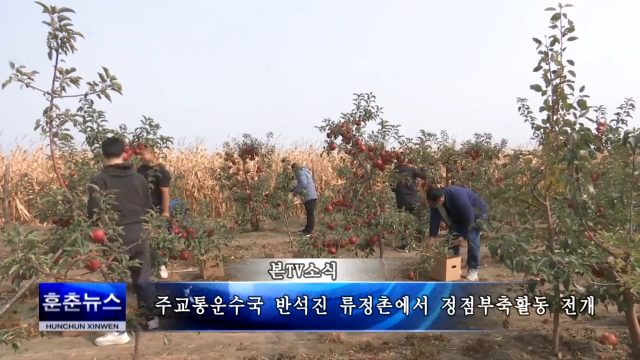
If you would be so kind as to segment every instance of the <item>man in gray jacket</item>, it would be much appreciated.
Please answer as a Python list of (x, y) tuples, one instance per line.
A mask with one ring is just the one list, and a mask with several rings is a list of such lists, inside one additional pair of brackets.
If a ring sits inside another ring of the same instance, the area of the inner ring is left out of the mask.
[(304, 203), (307, 220), (306, 225), (301, 232), (304, 236), (310, 236), (314, 230), (315, 220), (315, 214), (316, 202), (318, 198), (315, 185), (310, 172), (306, 167), (302, 167), (295, 163), (290, 166), (296, 175), (297, 185), (290, 191), (295, 195), (300, 195)]

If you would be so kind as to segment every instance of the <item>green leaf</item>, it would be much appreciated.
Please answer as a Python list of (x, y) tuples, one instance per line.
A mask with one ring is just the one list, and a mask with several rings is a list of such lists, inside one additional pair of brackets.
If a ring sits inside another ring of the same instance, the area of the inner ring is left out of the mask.
[(581, 93), (585, 91), (586, 87), (584, 85), (580, 87), (579, 92)]
[(543, 69), (542, 65), (540, 65), (536, 66), (533, 70), (533, 72), (538, 72)]
[(543, 89), (541, 85), (537, 84), (535, 84), (530, 86), (530, 89), (535, 91), (538, 92), (542, 92)]
[(75, 11), (73, 9), (65, 7), (61, 7), (58, 9), (58, 13), (60, 14), (65, 13), (74, 13), (75, 15)]
[(10, 61), (9, 64), (10, 68), (12, 71), (15, 70), (15, 65), (14, 63)]
[(550, 19), (550, 22), (553, 23), (554, 23), (558, 22), (561, 18), (561, 14), (559, 13), (555, 13), (555, 15), (554, 13)]
[(12, 77), (9, 77), (6, 81), (2, 83), (1, 88), (1, 90), (4, 90), (12, 81), (13, 80)]
[(568, 291), (570, 290), (571, 282), (571, 276), (569, 272), (566, 272), (563, 277), (562, 282), (562, 284), (565, 290)]
[(572, 60), (571, 59), (567, 60), (567, 63), (572, 66), (576, 65), (574, 64), (576, 63)]
[(48, 13), (46, 14), (50, 13), (50, 8), (46, 5), (41, 2), (37, 1), (34, 2), (39, 5), (43, 8), (43, 9), (42, 13)]
[(577, 104), (578, 108), (582, 111), (587, 111), (589, 108), (586, 100), (584, 99), (579, 99), (577, 102)]
[(549, 7), (544, 10), (545, 11), (556, 11), (556, 8), (552, 7)]
[(578, 40), (578, 37), (576, 36), (572, 36), (568, 38), (567, 37), (566, 41), (571, 41), (569, 42), (573, 41)]

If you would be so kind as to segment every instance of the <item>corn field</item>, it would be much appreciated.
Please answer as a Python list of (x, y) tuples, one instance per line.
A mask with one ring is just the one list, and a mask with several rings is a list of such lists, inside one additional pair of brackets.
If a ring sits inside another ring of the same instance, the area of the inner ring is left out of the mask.
[[(211, 214), (201, 214), (207, 216), (213, 216), (229, 211), (232, 205), (227, 196), (220, 191), (211, 174), (211, 170), (220, 166), (223, 161), (223, 154), (218, 152), (211, 152), (199, 146), (185, 146), (167, 152), (163, 163), (172, 174), (173, 179), (178, 179), (179, 199), (190, 202), (206, 200), (212, 204)], [(9, 164), (9, 190), (8, 203), (11, 215), (11, 221), (31, 224), (35, 223), (32, 211), (27, 205), (27, 194), (34, 194), (46, 183), (57, 184), (49, 154), (43, 146), (30, 150), (22, 146), (17, 146), (7, 155), (0, 155), (0, 185), (5, 183), (5, 166)], [(312, 171), (319, 194), (336, 179), (337, 158), (320, 157), (321, 150), (313, 146), (306, 146), (293, 149), (280, 151), (273, 160), (275, 169), (290, 171), (290, 169), (284, 169), (280, 159), (286, 158), (308, 168)], [(295, 211), (302, 215), (303, 211), (302, 206), (297, 206)], [(5, 196), (0, 192), (0, 197)]]
[[(234, 209), (228, 195), (219, 190), (211, 171), (220, 167), (224, 161), (224, 154), (220, 152), (212, 152), (199, 145), (182, 145), (165, 152), (166, 157), (162, 162), (172, 174), (174, 181), (173, 190), (174, 196), (181, 200), (193, 203), (200, 201), (207, 201), (211, 207), (208, 214), (197, 214), (206, 217), (217, 217)], [(57, 184), (47, 149), (43, 145), (30, 148), (18, 145), (7, 155), (0, 155), (0, 186), (5, 184), (5, 166), (9, 164), (9, 179), (8, 184), (9, 194), (7, 203), (11, 216), (11, 221), (29, 224), (37, 224), (33, 212), (28, 206), (29, 194), (38, 193), (44, 184)], [(322, 150), (318, 145), (298, 144), (296, 148), (280, 149), (273, 159), (273, 168), (277, 171), (291, 171), (283, 168), (282, 158), (297, 163), (310, 169), (313, 175), (320, 197), (326, 189), (337, 184), (337, 170), (345, 156), (321, 156)], [(304, 209), (299, 200), (295, 200), (294, 211), (299, 216), (304, 215)], [(5, 223), (4, 214), (0, 214), (0, 224)], [(0, 191), (0, 197), (4, 201), (4, 192)]]

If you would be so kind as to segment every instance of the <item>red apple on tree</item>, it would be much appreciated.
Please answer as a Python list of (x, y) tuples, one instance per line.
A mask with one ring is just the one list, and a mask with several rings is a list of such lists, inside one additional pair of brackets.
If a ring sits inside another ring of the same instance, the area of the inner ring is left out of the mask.
[(182, 251), (180, 254), (180, 258), (185, 261), (189, 260), (190, 256), (190, 252), (188, 251)]
[(94, 243), (103, 244), (104, 244), (106, 238), (104, 230), (100, 229), (93, 229), (91, 235), (92, 235), (91, 239)]
[(86, 262), (85, 267), (88, 271), (93, 272), (97, 271), (101, 266), (101, 262), (97, 259), (91, 259)]

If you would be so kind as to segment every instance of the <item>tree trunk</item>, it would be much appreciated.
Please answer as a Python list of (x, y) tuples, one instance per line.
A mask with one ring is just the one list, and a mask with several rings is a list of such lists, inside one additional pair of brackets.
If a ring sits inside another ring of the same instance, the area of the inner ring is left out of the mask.
[(625, 317), (629, 332), (632, 345), (631, 348), (631, 353), (638, 357), (635, 358), (640, 358), (640, 325), (638, 322), (635, 304), (635, 298), (630, 289), (626, 289), (623, 293), (623, 300), (626, 306)]
[(553, 354), (557, 354), (560, 350), (560, 317), (561, 307), (556, 305), (553, 312), (553, 323), (552, 346), (552, 350)]

